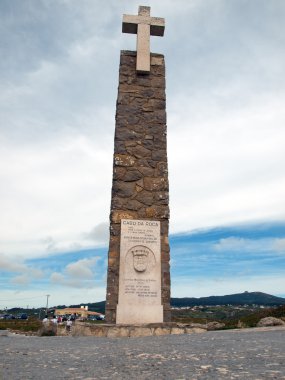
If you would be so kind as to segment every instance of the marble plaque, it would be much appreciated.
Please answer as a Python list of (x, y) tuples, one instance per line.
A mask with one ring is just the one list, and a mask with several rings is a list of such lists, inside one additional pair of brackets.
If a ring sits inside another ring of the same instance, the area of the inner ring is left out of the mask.
[(163, 322), (163, 308), (161, 304), (161, 266), (160, 225), (160, 221), (121, 219), (120, 265), (119, 276), (119, 293), (116, 323), (150, 323)]

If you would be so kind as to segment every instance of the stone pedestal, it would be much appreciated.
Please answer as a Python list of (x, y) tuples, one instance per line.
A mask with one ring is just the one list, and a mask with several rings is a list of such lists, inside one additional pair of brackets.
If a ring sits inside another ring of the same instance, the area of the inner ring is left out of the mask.
[(108, 260), (107, 294), (106, 301), (106, 322), (111, 323), (146, 323), (167, 322), (171, 320), (170, 309), (170, 293), (169, 248), (168, 237), (169, 203), (166, 140), (165, 77), (164, 56), (157, 54), (151, 54), (151, 70), (148, 75), (138, 74), (136, 70), (136, 52), (121, 51), (121, 55), (116, 120), (112, 195), (110, 221), (110, 240)]

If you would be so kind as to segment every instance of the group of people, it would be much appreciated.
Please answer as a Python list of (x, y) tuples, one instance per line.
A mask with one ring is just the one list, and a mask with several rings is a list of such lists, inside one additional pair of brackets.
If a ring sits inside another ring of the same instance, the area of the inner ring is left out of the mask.
[(69, 331), (71, 330), (72, 325), (75, 320), (75, 316), (71, 315), (68, 319), (65, 317), (58, 316), (58, 317), (54, 315), (53, 316), (50, 320), (48, 317), (48, 315), (45, 315), (45, 317), (43, 320), (43, 324), (48, 323), (50, 322), (56, 325), (59, 323), (66, 322), (66, 330)]

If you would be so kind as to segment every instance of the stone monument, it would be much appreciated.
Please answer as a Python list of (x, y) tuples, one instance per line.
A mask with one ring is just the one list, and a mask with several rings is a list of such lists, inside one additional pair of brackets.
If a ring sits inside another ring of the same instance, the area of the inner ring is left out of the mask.
[(150, 7), (140, 6), (138, 16), (123, 15), (123, 32), (137, 34), (137, 51), (121, 51), (117, 105), (114, 150), (112, 195), (110, 219), (110, 242), (109, 246), (106, 307), (106, 319), (107, 323), (126, 324), (136, 324), (169, 322), (171, 318), (170, 309), (170, 282), (168, 229), (169, 223), (169, 195), (166, 134), (165, 65), (163, 55), (150, 53), (150, 35), (164, 36), (164, 19), (150, 16)]

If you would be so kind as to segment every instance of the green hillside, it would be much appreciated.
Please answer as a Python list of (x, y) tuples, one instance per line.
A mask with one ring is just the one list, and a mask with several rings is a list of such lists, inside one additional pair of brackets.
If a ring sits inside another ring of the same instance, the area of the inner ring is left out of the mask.
[[(264, 293), (260, 292), (244, 292), (244, 293), (228, 295), (220, 296), (214, 296), (198, 298), (171, 298), (171, 306), (174, 307), (200, 306), (209, 305), (207, 306), (222, 305), (246, 305), (244, 304), (251, 305), (256, 304), (254, 305), (274, 306), (285, 305), (285, 298), (278, 297)], [(87, 303), (83, 305), (88, 306), (89, 310), (104, 313), (105, 311), (105, 301), (94, 303)], [(78, 305), (71, 305), (71, 307), (79, 307), (84, 304)]]
[(281, 305), (285, 305), (285, 299), (280, 297), (275, 296), (260, 292), (243, 292), (245, 293), (236, 294), (221, 296), (215, 296), (196, 298), (171, 298), (171, 306), (175, 307), (179, 307), (211, 305), (225, 305), (229, 304), (234, 305), (245, 305), (243, 304), (251, 305), (256, 304), (254, 305), (276, 306)]

